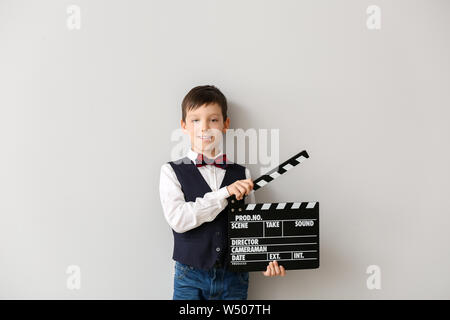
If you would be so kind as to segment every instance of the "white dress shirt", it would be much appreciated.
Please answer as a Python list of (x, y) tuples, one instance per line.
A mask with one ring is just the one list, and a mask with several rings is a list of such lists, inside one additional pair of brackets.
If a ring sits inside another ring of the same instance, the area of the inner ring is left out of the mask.
[[(197, 168), (200, 172), (212, 191), (205, 193), (203, 197), (197, 197), (195, 201), (186, 202), (181, 186), (173, 169), (169, 163), (164, 163), (161, 168), (160, 181), (160, 198), (165, 218), (170, 226), (175, 232), (182, 233), (195, 228), (206, 222), (212, 221), (228, 204), (227, 199), (230, 195), (226, 187), (219, 188), (225, 175), (226, 170), (212, 165), (205, 165)], [(190, 149), (186, 156), (195, 163), (198, 153)], [(244, 198), (246, 203), (255, 203), (254, 191)], [(246, 167), (245, 171), (246, 179), (251, 179), (250, 172)], [(214, 158), (215, 159), (223, 153), (219, 152)]]

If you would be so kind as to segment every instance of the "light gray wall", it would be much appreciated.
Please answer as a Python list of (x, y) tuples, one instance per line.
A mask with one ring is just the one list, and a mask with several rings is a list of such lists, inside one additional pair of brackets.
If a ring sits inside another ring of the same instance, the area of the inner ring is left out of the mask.
[[(306, 148), (311, 157), (304, 165), (256, 193), (258, 202), (321, 201), (321, 267), (317, 270), (288, 271), (286, 278), (265, 278), (259, 273), (250, 274), (250, 299), (383, 298), (450, 298), (449, 212), (450, 162), (449, 142), (450, 71), (449, 2), (445, 0), (307, 1), (213, 0), (165, 1), (10, 1), (0, 0), (0, 298), (119, 299), (171, 299), (173, 281), (172, 234), (162, 214), (158, 190), (160, 166), (169, 159), (175, 144), (169, 137), (179, 126), (181, 100), (191, 87), (202, 84), (215, 84), (229, 99), (232, 128), (280, 129), (280, 161)], [(366, 268), (374, 264), (381, 268), (381, 290), (368, 290)], [(72, 264), (81, 267), (81, 289), (68, 290), (66, 268)], [(381, 30), (369, 30), (366, 26), (368, 5), (381, 7)], [(73, 4), (81, 8), (81, 30), (67, 29), (67, 7)], [(249, 165), (254, 177), (259, 175), (260, 163)]]

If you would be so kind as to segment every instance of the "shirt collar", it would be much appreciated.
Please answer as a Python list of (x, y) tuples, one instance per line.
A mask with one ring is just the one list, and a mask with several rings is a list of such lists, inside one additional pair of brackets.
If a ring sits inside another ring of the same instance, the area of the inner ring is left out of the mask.
[[(187, 154), (187, 157), (195, 163), (196, 160), (199, 153), (196, 152), (191, 149), (193, 148), (189, 148), (189, 150)], [(223, 152), (221, 151), (214, 157), (210, 159), (215, 159), (223, 154)]]

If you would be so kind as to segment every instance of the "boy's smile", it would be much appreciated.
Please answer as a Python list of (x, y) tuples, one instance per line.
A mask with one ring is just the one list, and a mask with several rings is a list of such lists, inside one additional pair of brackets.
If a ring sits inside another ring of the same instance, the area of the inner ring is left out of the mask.
[(184, 132), (190, 136), (191, 146), (192, 150), (199, 153), (202, 153), (206, 156), (212, 158), (217, 154), (218, 145), (222, 140), (222, 133), (225, 133), (229, 126), (230, 121), (229, 117), (224, 121), (221, 109), (219, 105), (215, 103), (205, 104), (194, 110), (188, 110), (186, 116), (186, 123), (181, 119), (181, 126)]

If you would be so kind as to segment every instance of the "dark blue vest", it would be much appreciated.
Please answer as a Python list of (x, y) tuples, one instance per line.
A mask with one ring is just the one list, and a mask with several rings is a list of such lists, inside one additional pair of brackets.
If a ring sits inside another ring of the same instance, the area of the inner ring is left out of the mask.
[[(217, 260), (223, 264), (227, 263), (227, 249), (228, 223), (227, 219), (228, 205), (224, 210), (219, 213), (213, 221), (207, 222), (193, 229), (183, 233), (178, 233), (173, 230), (174, 242), (173, 259), (180, 262), (197, 268), (206, 270), (212, 267)], [(193, 162), (186, 157), (176, 161), (169, 162), (175, 173), (181, 186), (186, 202), (194, 201), (198, 197), (203, 197), (205, 193), (212, 191), (200, 172)], [(238, 180), (246, 179), (245, 172), (245, 167), (234, 163), (230, 163), (225, 170), (226, 172), (220, 188), (227, 186)]]

